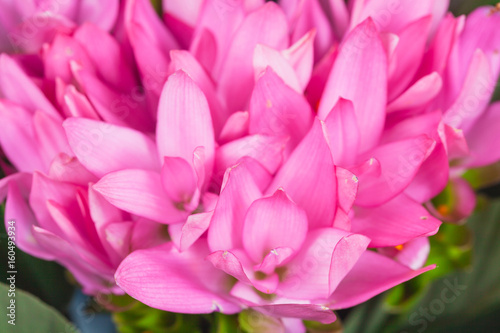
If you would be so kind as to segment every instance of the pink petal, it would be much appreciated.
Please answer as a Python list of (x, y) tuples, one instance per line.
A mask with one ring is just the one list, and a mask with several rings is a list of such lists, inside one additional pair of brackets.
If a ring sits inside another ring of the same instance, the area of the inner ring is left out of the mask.
[(187, 161), (179, 157), (165, 157), (161, 173), (163, 187), (167, 195), (173, 202), (180, 203), (189, 203), (197, 188), (196, 176), (192, 167)]
[(86, 52), (92, 61), (101, 77), (106, 82), (119, 90), (130, 94), (137, 84), (134, 75), (117, 41), (107, 33), (92, 24), (85, 23), (77, 29), (74, 35), (74, 39), (80, 43), (85, 48)]
[(499, 135), (498, 130), (500, 123), (500, 102), (496, 102), (489, 107), (478, 119), (472, 128), (465, 134), (470, 151), (471, 156), (465, 159), (463, 163), (469, 167), (475, 167), (488, 165), (500, 159), (500, 151), (496, 147), (496, 145), (499, 141)]
[(224, 144), (229, 142), (240, 138), (248, 134), (249, 120), (249, 115), (248, 111), (240, 111), (232, 114), (227, 120), (222, 129), (220, 133), (219, 139), (217, 140), (220, 144)]
[(282, 189), (278, 189), (272, 196), (254, 201), (247, 211), (243, 232), (243, 245), (248, 255), (256, 262), (260, 262), (269, 251), (279, 247), (286, 247), (290, 248), (294, 251), (298, 251), (304, 241), (308, 230), (307, 217), (304, 211), (291, 201)]
[(257, 81), (262, 73), (269, 67), (290, 87), (298, 93), (302, 93), (304, 87), (300, 85), (298, 78), (293, 68), (279, 51), (261, 44), (258, 44), (254, 50), (253, 65), (255, 72), (255, 81)]
[[(208, 253), (206, 245), (201, 244), (185, 252), (179, 253), (170, 243), (165, 245), (151, 249), (135, 251), (124, 260), (116, 271), (115, 276), (118, 285), (130, 295), (145, 304), (162, 310), (185, 313), (209, 313), (215, 311), (230, 314), (240, 311), (240, 307), (224, 298), (222, 287), (225, 283), (223, 273), (213, 267), (211, 263), (203, 260)], [(191, 265), (184, 265), (189, 261)]]
[(50, 165), (54, 158), (60, 153), (70, 154), (71, 151), (60, 119), (55, 119), (48, 115), (40, 111), (36, 111), (33, 117), (33, 124), (37, 145), (39, 148), (40, 154), (46, 165)]
[(366, 251), (361, 257), (355, 266), (340, 284), (329, 299), (331, 308), (340, 309), (351, 307), (361, 303), (384, 291), (413, 278), (436, 267), (434, 264), (414, 271), (403, 265), (391, 259), (371, 251)]
[[(241, 24), (245, 16), (245, 10), (243, 1), (229, 3), (216, 0), (205, 0), (199, 16), (192, 42), (191, 49), (193, 53), (204, 65), (207, 70), (209, 70), (214, 78), (219, 79), (220, 72), (224, 65), (224, 58), (232, 41), (234, 34)], [(212, 62), (207, 62), (210, 58)]]
[(356, 115), (352, 101), (340, 98), (335, 105), (326, 118), (325, 122), (332, 155), (336, 165), (349, 166), (356, 162), (360, 139), (360, 131), (358, 127)]
[(151, 3), (146, 0), (131, 0), (126, 2), (124, 15), (126, 32), (131, 45), (144, 84), (149, 105), (149, 111), (155, 113), (163, 86), (168, 74), (169, 60), (169, 51), (173, 49), (179, 49), (178, 45), (174, 38), (167, 29), (154, 10)]
[(286, 265), (287, 271), (278, 288), (277, 294), (296, 299), (323, 299), (329, 297), (366, 249), (370, 240), (366, 237), (361, 235), (351, 234), (341, 230), (330, 228), (322, 228), (309, 233), (301, 251)]
[(398, 32), (411, 22), (428, 15), (433, 14), (435, 22), (439, 22), (447, 10), (449, 1), (447, 0), (440, 1), (440, 5), (436, 5), (434, 0), (424, 0), (420, 1), (404, 0), (388, 3), (382, 0), (354, 0), (352, 6), (351, 29), (370, 16), (381, 31)]
[(96, 111), (86, 96), (78, 91), (73, 85), (68, 85), (65, 89), (63, 97), (63, 101), (61, 102), (63, 110), (68, 117), (82, 117), (96, 120), (100, 120), (100, 118)]
[[(38, 223), (29, 206), (22, 194), (18, 186), (15, 182), (10, 182), (8, 186), (8, 195), (5, 207), (5, 227), (6, 231), (15, 231), (15, 243), (20, 249), (29, 254), (46, 260), (53, 260), (54, 256), (39, 245), (33, 236), (32, 231), (32, 226), (36, 226)], [(14, 221), (14, 224), (9, 224), (10, 221)]]
[(16, 103), (28, 110), (32, 112), (38, 110), (45, 112), (55, 117), (59, 117), (59, 113), (40, 90), (19, 66), (11, 57), (6, 54), (0, 54), (0, 91), (3, 97), (4, 98)]
[(336, 167), (337, 188), (338, 192), (338, 200), (339, 208), (343, 209), (345, 213), (350, 211), (354, 203), (358, 189), (358, 178), (352, 173), (349, 170), (338, 167)]
[(174, 33), (178, 40), (182, 41), (183, 46), (189, 46), (190, 40), (200, 12), (203, 2), (202, 0), (179, 2), (164, 0), (162, 2), (162, 6), (165, 22), (170, 31)]
[(181, 252), (186, 250), (196, 242), (208, 229), (211, 220), (213, 216), (213, 211), (195, 214), (190, 215), (182, 226), (180, 239), (179, 242), (179, 249)]
[(217, 97), (214, 83), (208, 74), (192, 54), (186, 51), (180, 50), (174, 50), (170, 52), (172, 72), (179, 70), (184, 71), (196, 84), (202, 91), (207, 99), (211, 114), (214, 126), (214, 131), (217, 136), (220, 132), (227, 116), (224, 111)]
[(79, 24), (86, 22), (92, 23), (96, 25), (103, 30), (108, 31), (112, 29), (115, 24), (118, 15), (119, 5), (119, 1), (115, 0), (108, 0), (100, 1), (98, 6), (91, 0), (81, 0), (79, 6), (78, 13), (77, 17), (75, 21)]
[(374, 206), (379, 205), (393, 198), (404, 190), (412, 181), (420, 166), (434, 149), (436, 142), (425, 134), (419, 136), (390, 143), (380, 146), (370, 153), (371, 158), (367, 162), (369, 167), (373, 167), (374, 159), (378, 161), (381, 172), (380, 174), (372, 173), (368, 170), (359, 172), (354, 169), (350, 170), (359, 177), (359, 186), (358, 195), (356, 199), (356, 204), (362, 206)]
[(181, 222), (187, 217), (186, 212), (178, 210), (168, 198), (162, 187), (160, 174), (152, 171), (136, 169), (127, 169), (109, 173), (100, 179), (92, 188), (104, 196), (109, 202), (119, 208), (131, 213), (151, 219), (165, 224)]
[(441, 90), (443, 83), (440, 75), (433, 71), (432, 73), (421, 78), (387, 106), (387, 112), (392, 112), (402, 110), (414, 109), (425, 105), (434, 99)]
[(60, 153), (55, 157), (50, 165), (50, 168), (48, 174), (51, 179), (59, 181), (71, 183), (79, 185), (87, 186), (88, 182), (96, 182), (98, 178), (92, 173), (84, 167), (82, 163), (75, 157), (62, 153)]
[(247, 168), (243, 162), (227, 170), (225, 176), (221, 191), (208, 232), (208, 243), (212, 251), (223, 250), (231, 250), (242, 246), (242, 235), (245, 215), (252, 202), (263, 196), (252, 177), (251, 169)]
[(312, 107), (316, 110), (318, 109), (323, 93), (329, 77), (329, 73), (330, 73), (338, 53), (337, 49), (338, 45), (334, 44), (327, 53), (315, 66), (312, 73), (311, 78), (307, 87), (305, 95), (309, 102)]
[(128, 168), (138, 168), (148, 170), (158, 170), (160, 166), (156, 153), (156, 146), (152, 140), (142, 133), (132, 129), (89, 119), (79, 118), (69, 118), (63, 124), (70, 145), (74, 153), (83, 165), (99, 177), (101, 177), (110, 172), (116, 171)]
[[(364, 152), (377, 143), (383, 128), (385, 116), (387, 81), (387, 58), (375, 25), (371, 19), (367, 19), (350, 33), (340, 48), (338, 56), (330, 73), (318, 110), (319, 119), (325, 119), (340, 97), (351, 100), (353, 103), (360, 133), (360, 151)], [(362, 39), (363, 48), (360, 49), (359, 44)]]
[(330, 9), (332, 18), (334, 31), (338, 39), (341, 39), (345, 34), (348, 28), (350, 19), (350, 15), (347, 8), (345, 1), (341, 0), (329, 0)]
[(112, 277), (112, 269), (109, 268), (98, 270), (91, 265), (83, 261), (79, 254), (75, 252), (75, 248), (70, 243), (49, 231), (34, 226), (32, 231), (35, 238), (45, 249), (48, 252), (54, 254), (58, 261), (63, 265), (68, 268), (70, 272), (74, 275), (77, 281), (82, 284), (84, 293), (95, 294), (100, 292), (105, 293), (113, 292), (112, 287), (114, 284)]
[[(336, 206), (336, 196), (337, 190), (336, 185), (335, 168), (325, 134), (324, 126), (320, 120), (315, 120), (313, 125), (310, 131), (297, 147), (287, 161), (280, 169), (268, 189), (266, 193), (272, 193), (281, 186), (291, 198), (295, 202), (306, 211), (310, 229), (332, 225)], [(319, 176), (322, 181), (317, 181)]]
[(431, 20), (431, 16), (426, 16), (409, 24), (398, 33), (399, 41), (395, 50), (392, 61), (396, 62), (396, 70), (390, 74), (388, 84), (388, 100), (392, 101), (402, 93), (411, 81), (416, 73), (423, 57), (426, 45), (428, 32), (430, 28)]
[(418, 202), (422, 203), (428, 201), (440, 193), (445, 187), (449, 178), (449, 157), (447, 154), (445, 147), (442, 143), (438, 143), (432, 152), (422, 164), (413, 179), (413, 180), (405, 190), (404, 193)]
[(302, 91), (306, 87), (310, 80), (312, 73), (314, 62), (314, 41), (316, 34), (315, 30), (311, 30), (287, 49), (280, 52), (283, 56), (294, 69), (300, 84)]
[(215, 166), (216, 174), (220, 174), (230, 167), (236, 164), (241, 158), (246, 156), (254, 159), (267, 169), (266, 170), (273, 175), (282, 163), (284, 149), (288, 138), (279, 137), (257, 134), (244, 137), (240, 139), (232, 141), (218, 148), (216, 152), (215, 161)]
[(450, 12), (442, 20), (430, 45), (422, 61), (421, 67), (417, 76), (427, 75), (434, 71), (441, 75), (448, 63), (449, 57), (459, 31), (463, 26), (464, 16), (456, 18)]
[(71, 64), (74, 77), (102, 119), (109, 123), (133, 128), (141, 131), (152, 132), (154, 127), (153, 118), (147, 111), (145, 98), (137, 97), (136, 94), (129, 94), (125, 95), (102, 81), (94, 74), (81, 67), (77, 63), (73, 62)]
[(96, 71), (93, 63), (84, 49), (76, 40), (67, 35), (57, 34), (50, 45), (45, 45), (43, 50), (44, 72), (47, 79), (54, 80), (58, 77), (65, 82), (71, 82), (72, 78), (70, 63), (73, 61), (84, 67), (89, 71), (93, 73)]
[(394, 258), (399, 262), (410, 268), (415, 270), (423, 267), (428, 257), (430, 250), (430, 245), (428, 237), (420, 237), (414, 239), (407, 243), (403, 244), (403, 249), (396, 254)]
[(309, 0), (305, 1), (300, 1), (298, 6), (296, 6), (295, 17), (290, 26), (293, 28), (292, 43), (297, 41), (308, 32), (314, 29), (316, 32), (316, 36), (314, 41), (315, 59), (316, 61), (323, 57), (335, 40), (331, 25), (323, 8), (324, 2), (316, 0)]
[(266, 3), (265, 5), (250, 14), (246, 17), (233, 37), (231, 45), (225, 59), (224, 67), (219, 80), (219, 88), (222, 95), (227, 102), (227, 108), (230, 113), (244, 109), (248, 102), (254, 83), (254, 78), (252, 62), (253, 52), (257, 44), (263, 44), (278, 50), (286, 48), (288, 43), (288, 28), (286, 19), (280, 8), (274, 3)]
[(212, 73), (214, 65), (216, 61), (217, 53), (217, 47), (215, 38), (213, 34), (210, 30), (206, 29), (200, 29), (198, 34), (194, 36), (193, 40), (189, 49), (190, 52), (209, 73)]
[(0, 123), (0, 143), (5, 154), (18, 171), (32, 172), (36, 170), (46, 170), (46, 165), (40, 153), (35, 137), (33, 126), (31, 125), (33, 120), (32, 114), (23, 108), (8, 101), (0, 101), (0, 116), (2, 120)]
[(157, 138), (158, 150), (161, 158), (165, 156), (180, 157), (188, 161), (192, 160), (194, 150), (198, 147), (204, 147), (205, 151), (205, 169), (206, 179), (210, 179), (212, 172), (214, 149), (214, 135), (210, 111), (204, 94), (191, 78), (187, 74), (182, 71), (178, 71), (170, 76), (163, 89), (160, 101), (158, 113)]
[(371, 239), (370, 247), (396, 246), (405, 243), (414, 238), (423, 236), (427, 236), (435, 234), (442, 223), (430, 215), (428, 211), (415, 201), (409, 198), (406, 195), (402, 194), (390, 201), (377, 207), (369, 208), (364, 208), (358, 207), (355, 211), (355, 215), (352, 221), (352, 232), (362, 234)]
[[(276, 267), (282, 266), (288, 262), (292, 258), (296, 251), (291, 248), (287, 247), (278, 247), (272, 249), (264, 258), (261, 263), (254, 266), (253, 269), (256, 271), (260, 271), (266, 274), (270, 274), (274, 273)], [(304, 236), (305, 239), (305, 233)]]
[(289, 150), (292, 150), (308, 132), (312, 124), (313, 114), (312, 110), (303, 96), (290, 88), (285, 83), (271, 68), (267, 68), (265, 72), (257, 82), (251, 97), (249, 110), (250, 114), (249, 130), (250, 134), (261, 134), (273, 136), (291, 137), (288, 146)]
[(219, 269), (235, 278), (240, 282), (251, 283), (247, 276), (239, 259), (232, 252), (228, 251), (216, 251), (207, 256), (206, 260), (213, 264), (215, 268)]
[(457, 97), (444, 115), (444, 120), (448, 125), (465, 130), (469, 129), (478, 118), (484, 110), (489, 102), (493, 93), (496, 82), (497, 74), (492, 67), (486, 56), (481, 50), (477, 50), (474, 54), (469, 67), (462, 87)]

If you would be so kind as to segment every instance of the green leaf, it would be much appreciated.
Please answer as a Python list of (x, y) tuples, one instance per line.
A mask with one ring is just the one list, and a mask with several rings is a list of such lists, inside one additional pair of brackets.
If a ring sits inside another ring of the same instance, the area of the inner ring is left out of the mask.
[[(58, 312), (32, 295), (16, 287), (14, 297), (9, 297), (10, 286), (0, 282), (0, 307), (2, 314), (0, 321), (0, 332), (11, 333), (63, 333), (78, 332), (78, 330)], [(11, 312), (8, 308), (11, 304), (14, 299), (15, 311), (15, 316), (9, 317), (7, 314)], [(15, 326), (7, 322), (15, 318)]]
[(118, 332), (123, 333), (136, 333), (138, 332), (159, 333), (167, 332), (172, 333), (201, 333), (206, 331), (202, 330), (207, 326), (208, 321), (205, 316), (199, 315), (191, 315), (167, 312), (149, 307), (137, 301), (129, 310), (113, 313), (113, 319), (117, 327)]

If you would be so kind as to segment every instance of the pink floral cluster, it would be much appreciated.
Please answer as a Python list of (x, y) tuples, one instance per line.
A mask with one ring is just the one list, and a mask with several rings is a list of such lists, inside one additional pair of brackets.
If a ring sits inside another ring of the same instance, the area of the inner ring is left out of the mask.
[(489, 105), (500, 71), (500, 14), (497, 7), (481, 7), (466, 18), (447, 14), (448, 1), (378, 0), (281, 0), (278, 4), (261, 0), (222, 0), (164, 1), (162, 19), (147, 0), (105, 1), (34, 0), (25, 2), (0, 1), (0, 139), (5, 177), (0, 180), (0, 200), (6, 198), (5, 220), (17, 220), (17, 247), (34, 256), (57, 261), (70, 270), (87, 294), (124, 292), (157, 309), (185, 313), (238, 312), (247, 307), (280, 319), (289, 332), (303, 331), (300, 319), (334, 322), (333, 310), (351, 307), (434, 267), (423, 267), (430, 248), (426, 237), (436, 233), (441, 222), (423, 206), (452, 182), (462, 203), (456, 216), (468, 216), (474, 207), (474, 193), (460, 176), (466, 169), (499, 161), (500, 103)]

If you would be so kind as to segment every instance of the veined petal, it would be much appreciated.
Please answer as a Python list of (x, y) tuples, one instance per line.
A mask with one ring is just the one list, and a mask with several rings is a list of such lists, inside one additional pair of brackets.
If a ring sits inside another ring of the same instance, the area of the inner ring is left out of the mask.
[(302, 93), (303, 88), (300, 84), (297, 76), (293, 68), (279, 51), (258, 43), (254, 50), (253, 65), (255, 72), (255, 81), (257, 81), (263, 72), (269, 67), (290, 87), (298, 93)]
[(168, 197), (174, 202), (188, 204), (191, 200), (197, 188), (196, 176), (192, 166), (185, 159), (178, 157), (165, 157), (161, 172), (162, 181), (163, 187)]
[[(12, 226), (14, 226), (16, 232), (15, 243), (20, 249), (34, 256), (47, 260), (53, 260), (54, 256), (39, 245), (33, 236), (32, 231), (32, 226), (36, 226), (38, 223), (29, 206), (22, 194), (17, 183), (13, 181), (8, 184), (8, 194), (5, 209), (5, 228), (7, 231), (12, 230)], [(9, 221), (15, 221), (14, 225), (9, 224)]]
[(249, 130), (250, 134), (263, 134), (273, 136), (291, 137), (288, 144), (289, 150), (293, 149), (307, 133), (312, 125), (313, 113), (305, 98), (300, 94), (288, 87), (285, 83), (271, 68), (267, 68), (265, 72), (257, 82), (251, 97), (249, 109), (250, 115)]
[(400, 95), (400, 96), (391, 102), (387, 107), (387, 112), (392, 112), (396, 111), (414, 109), (425, 105), (434, 99), (441, 90), (443, 83), (441, 76), (436, 72), (432, 72), (432, 73), (421, 78)]
[(229, 116), (222, 129), (218, 140), (219, 144), (224, 144), (242, 137), (248, 135), (249, 119), (249, 111), (238, 111)]
[(385, 117), (387, 82), (387, 57), (375, 26), (371, 19), (367, 19), (353, 30), (347, 37), (340, 49), (327, 82), (318, 110), (319, 119), (325, 119), (340, 97), (351, 100), (353, 103), (360, 133), (360, 152), (365, 152), (377, 143), (383, 129)]
[(478, 119), (472, 128), (465, 134), (470, 151), (470, 157), (465, 158), (464, 164), (470, 167), (484, 166), (494, 162), (500, 159), (500, 151), (494, 147), (499, 141), (499, 134), (498, 129), (500, 125), (500, 102), (496, 102), (489, 107)]
[(158, 112), (157, 137), (158, 150), (161, 158), (165, 156), (180, 157), (188, 161), (192, 161), (193, 153), (197, 147), (204, 147), (205, 161), (205, 176), (208, 181), (212, 173), (214, 149), (214, 135), (211, 117), (207, 101), (202, 91), (188, 75), (182, 71), (177, 71), (169, 77), (163, 89)]
[(94, 24), (85, 23), (78, 28), (74, 35), (74, 39), (80, 43), (85, 50), (103, 80), (117, 89), (126, 93), (131, 93), (133, 88), (137, 85), (132, 68), (128, 63), (123, 52), (118, 43), (114, 38), (104, 31), (100, 29)]
[(60, 119), (55, 119), (47, 114), (40, 111), (35, 111), (33, 118), (33, 124), (37, 145), (39, 148), (40, 154), (46, 165), (49, 165), (59, 153), (71, 154), (71, 150), (63, 128)]
[[(459, 94), (444, 115), (444, 119), (445, 123), (453, 127), (462, 129), (466, 131), (470, 128), (482, 113), (489, 102), (494, 91), (498, 73), (494, 69), (486, 56), (481, 50), (476, 50), (473, 56), (461, 89)], [(497, 59), (500, 61), (500, 56), (497, 55)]]
[(371, 239), (370, 247), (396, 246), (407, 242), (417, 237), (434, 235), (442, 222), (431, 216), (429, 212), (418, 203), (402, 194), (384, 204), (377, 207), (369, 208), (365, 208), (357, 207), (352, 222), (352, 232), (362, 234)]
[(379, 163), (380, 173), (372, 173), (368, 170), (359, 172), (355, 169), (350, 170), (359, 177), (359, 188), (356, 200), (356, 204), (362, 206), (374, 206), (379, 205), (393, 198), (404, 190), (412, 181), (420, 166), (434, 149), (436, 142), (425, 134), (411, 138), (389, 143), (381, 146), (370, 152), (372, 157), (368, 159), (368, 165), (372, 166), (376, 160)]
[(0, 54), (0, 92), (3, 97), (18, 104), (23, 107), (32, 112), (36, 110), (39, 110), (58, 118), (60, 117), (58, 112), (41, 91), (20, 67), (11, 57), (6, 54)]
[(188, 216), (186, 212), (178, 210), (168, 198), (162, 186), (161, 178), (159, 173), (151, 171), (136, 169), (127, 169), (109, 173), (100, 179), (92, 188), (104, 196), (109, 202), (119, 208), (131, 213), (151, 219), (165, 224), (181, 222)]
[(434, 264), (417, 270), (413, 270), (389, 258), (371, 251), (365, 251), (357, 263), (338, 286), (329, 299), (331, 307), (335, 309), (341, 309), (350, 307), (359, 304), (384, 291), (436, 267)]
[(336, 208), (337, 194), (335, 171), (335, 167), (327, 141), (325, 132), (324, 125), (321, 121), (316, 119), (310, 131), (293, 152), (287, 161), (280, 169), (266, 192), (269, 194), (282, 187), (291, 198), (295, 202), (306, 211), (310, 229), (332, 225)]
[(112, 29), (118, 16), (119, 5), (119, 1), (115, 0), (108, 0), (100, 1), (98, 7), (93, 0), (81, 0), (79, 3), (79, 8), (77, 11), (77, 16), (75, 21), (79, 24), (86, 22), (90, 22), (96, 25), (102, 29), (108, 31)]
[(281, 51), (281, 53), (294, 69), (302, 89), (303, 91), (307, 86), (311, 77), (314, 63), (314, 41), (316, 34), (316, 30), (311, 30), (287, 49)]
[(254, 83), (254, 72), (252, 64), (253, 52), (258, 43), (280, 50), (288, 47), (288, 28), (286, 19), (282, 11), (275, 3), (270, 2), (248, 15), (235, 33), (229, 50), (225, 57), (225, 61), (219, 82), (219, 87), (220, 91), (227, 103), (227, 108), (230, 113), (244, 109), (248, 102)]
[(428, 33), (431, 23), (432, 16), (426, 16), (409, 24), (402, 30), (398, 34), (399, 40), (392, 59), (396, 64), (395, 71), (391, 73), (388, 79), (388, 100), (391, 101), (400, 95), (412, 80), (419, 67), (424, 54)]
[(132, 129), (98, 121), (82, 118), (69, 118), (63, 124), (70, 145), (74, 153), (82, 164), (97, 176), (101, 177), (110, 172), (116, 171), (129, 168), (138, 168), (148, 170), (159, 170), (160, 164), (156, 152), (156, 144), (144, 134), (138, 131)]
[(349, 166), (356, 162), (360, 139), (360, 132), (358, 127), (356, 115), (353, 104), (351, 101), (340, 98), (335, 105), (326, 118), (325, 123), (331, 150), (334, 161), (336, 165)]
[(223, 250), (231, 250), (242, 246), (242, 235), (245, 215), (252, 202), (263, 196), (254, 180), (250, 171), (245, 165), (245, 160), (243, 162), (233, 167), (226, 172), (219, 199), (215, 208), (208, 232), (208, 243), (212, 251)]
[(224, 124), (226, 116), (218, 99), (214, 83), (208, 74), (202, 66), (190, 52), (183, 50), (173, 50), (170, 52), (171, 62), (170, 66), (172, 72), (180, 70), (186, 73), (196, 84), (200, 88), (207, 99), (213, 122), (215, 135), (218, 136)]
[(229, 167), (234, 165), (243, 157), (250, 157), (264, 166), (269, 173), (274, 174), (280, 166), (282, 162), (284, 149), (288, 138), (278, 137), (280, 136), (270, 136), (257, 134), (248, 136), (242, 138), (228, 143), (218, 148), (216, 152), (215, 161), (215, 167), (216, 175), (222, 173)]
[(238, 281), (250, 284), (251, 283), (249, 279), (244, 271), (243, 267), (240, 261), (236, 255), (229, 251), (221, 251), (216, 251), (210, 254), (206, 259), (207, 260), (214, 265), (214, 267), (221, 270), (237, 279)]
[(0, 143), (5, 154), (18, 171), (32, 172), (36, 170), (45, 171), (46, 167), (45, 161), (43, 160), (37, 145), (33, 125), (32, 127), (33, 119), (32, 114), (22, 107), (8, 101), (0, 101), (0, 116), (2, 120), (0, 123)]
[(365, 250), (370, 240), (366, 237), (362, 235), (348, 233), (342, 230), (330, 228), (322, 228), (309, 233), (301, 251), (286, 265), (287, 270), (278, 288), (277, 293), (281, 295), (295, 299), (323, 299), (328, 298), (342, 280), (348, 273)]
[(307, 217), (305, 212), (288, 198), (286, 194), (282, 189), (278, 189), (271, 197), (264, 198), (254, 201), (247, 211), (243, 232), (243, 245), (248, 255), (256, 262), (260, 262), (268, 252), (279, 247), (288, 247), (297, 252), (301, 247), (307, 234), (308, 226)]
[[(190, 250), (180, 253), (174, 248), (172, 242), (165, 245), (150, 249), (135, 251), (121, 263), (115, 274), (117, 284), (131, 296), (150, 306), (163, 310), (185, 313), (209, 313), (215, 311), (230, 314), (240, 311), (240, 307), (221, 295), (224, 291), (224, 284), (229, 282), (224, 277), (225, 273), (219, 271), (204, 259), (209, 252), (205, 244), (199, 244), (190, 248)], [(185, 265), (187, 261), (191, 265)]]

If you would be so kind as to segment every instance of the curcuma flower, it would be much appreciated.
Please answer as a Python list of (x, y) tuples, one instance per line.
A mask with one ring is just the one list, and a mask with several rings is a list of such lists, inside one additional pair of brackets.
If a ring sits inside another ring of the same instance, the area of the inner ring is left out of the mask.
[[(0, 180), (0, 198), (6, 198), (6, 220), (15, 219), (20, 229), (19, 248), (35, 256), (59, 262), (71, 271), (87, 293), (125, 293), (154, 308), (181, 313), (237, 313), (247, 308), (277, 318), (286, 332), (304, 332), (302, 319), (331, 323), (337, 318), (332, 310), (353, 306), (435, 267), (425, 265), (429, 248), (427, 237), (436, 233), (443, 219), (451, 221), (467, 216), (474, 207), (474, 194), (460, 176), (466, 169), (496, 162), (500, 157), (492, 145), (498, 137), (498, 104), (488, 105), (499, 73), (500, 15), (494, 7), (482, 7), (466, 18), (446, 14), (448, 1), (352, 1), (284, 0), (279, 2), (202, 0), (188, 5), (181, 1), (164, 1), (162, 21), (147, 0), (105, 1), (91, 8), (86, 1), (71, 2), (60, 13), (50, 9), (49, 22), (22, 46), (0, 39), (0, 75), (0, 145), (11, 165), (1, 165), (7, 176)], [(450, 212), (433, 208), (429, 201), (450, 185), (465, 204)], [(0, 16), (0, 29), (12, 36), (23, 30), (22, 15), (12, 14), (9, 21)], [(42, 15), (48, 2), (42, 2), (26, 15)], [(15, 14), (17, 6), (2, 5)]]

